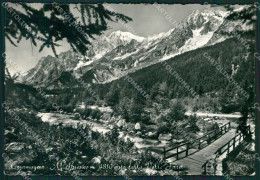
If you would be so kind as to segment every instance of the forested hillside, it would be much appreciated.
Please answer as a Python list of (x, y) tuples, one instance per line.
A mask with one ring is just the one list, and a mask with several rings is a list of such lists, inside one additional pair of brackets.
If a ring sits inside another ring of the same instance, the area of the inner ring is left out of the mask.
[[(152, 101), (156, 100), (161, 103), (176, 98), (182, 98), (187, 97), (192, 99), (197, 98), (209, 97), (213, 99), (217, 99), (217, 103), (221, 106), (221, 100), (229, 99), (230, 100), (238, 98), (246, 99), (239, 89), (243, 89), (250, 97), (251, 103), (253, 99), (254, 69), (254, 45), (252, 41), (248, 41), (250, 49), (246, 52), (244, 46), (237, 38), (233, 38), (212, 46), (202, 48), (188, 52), (170, 59), (164, 62), (153, 65), (128, 75), (128, 77), (123, 77), (110, 83), (104, 84), (93, 84), (91, 87), (98, 96), (100, 100), (104, 100), (103, 103), (121, 110), (121, 111), (128, 110), (130, 105), (140, 104), (145, 108)], [(72, 97), (74, 92), (75, 97), (70, 99), (70, 103), (74, 105), (79, 101), (83, 101), (87, 104), (93, 104), (97, 99), (91, 95), (91, 92), (80, 88), (81, 84), (79, 82), (79, 86), (75, 91), (66, 93), (66, 89), (62, 91), (56, 90), (51, 91), (62, 93), (57, 97), (57, 101), (61, 104), (68, 104), (67, 96)], [(177, 73), (196, 93), (196, 97), (184, 86), (178, 80), (174, 75), (167, 70), (170, 65), (171, 71)], [(128, 79), (129, 77), (145, 92), (149, 95), (148, 102), (145, 98)], [(237, 86), (231, 84), (223, 72), (225, 72), (237, 82)], [(239, 111), (238, 107), (229, 111)], [(221, 66), (221, 71), (217, 69), (217, 65)]]

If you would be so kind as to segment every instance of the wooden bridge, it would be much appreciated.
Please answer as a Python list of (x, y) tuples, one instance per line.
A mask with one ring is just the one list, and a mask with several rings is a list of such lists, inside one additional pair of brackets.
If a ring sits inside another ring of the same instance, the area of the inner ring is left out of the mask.
[[(164, 148), (163, 153), (164, 158), (169, 162), (173, 162), (175, 166), (176, 165), (182, 166), (186, 167), (189, 174), (196, 175), (207, 174), (207, 169), (211, 168), (212, 165), (209, 160), (211, 159), (216, 160), (217, 156), (227, 152), (228, 155), (244, 138), (244, 135), (240, 132), (236, 134), (236, 129), (231, 129), (231, 125), (230, 122), (217, 129), (212, 131), (201, 137), (190, 142), (184, 143), (172, 148), (168, 149)], [(250, 126), (247, 126), (247, 131), (250, 132)]]

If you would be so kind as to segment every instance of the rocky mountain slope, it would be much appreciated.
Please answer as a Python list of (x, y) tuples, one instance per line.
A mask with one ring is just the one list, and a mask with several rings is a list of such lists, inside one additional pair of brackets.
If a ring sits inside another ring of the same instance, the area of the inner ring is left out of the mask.
[(227, 39), (238, 35), (237, 32), (252, 30), (253, 26), (240, 20), (232, 21), (226, 18), (231, 12), (218, 10), (204, 10), (203, 12), (195, 11), (177, 26), (165, 33), (146, 38), (140, 37), (127, 32), (117, 31), (112, 33), (108, 36), (103, 36), (98, 40), (94, 41), (92, 45), (89, 49), (86, 56), (81, 55), (72, 51), (61, 53), (58, 58), (50, 56), (42, 58), (36, 66), (27, 73), (24, 77), (24, 82), (31, 84), (35, 83), (41, 86), (51, 89), (55, 87), (62, 87), (63, 83), (59, 80), (64, 74), (68, 73), (74, 78), (81, 78), (90, 83), (107, 83), (119, 78), (129, 73), (149, 66), (168, 59), (180, 54), (206, 46), (210, 46), (223, 41)]

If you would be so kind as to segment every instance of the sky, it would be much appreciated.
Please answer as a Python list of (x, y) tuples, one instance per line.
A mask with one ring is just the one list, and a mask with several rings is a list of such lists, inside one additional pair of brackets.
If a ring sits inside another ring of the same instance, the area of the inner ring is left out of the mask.
[[(128, 16), (134, 20), (125, 25), (121, 23), (117, 23), (111, 22), (108, 23), (109, 29), (102, 35), (109, 35), (111, 32), (119, 30), (123, 31), (127, 31), (139, 36), (146, 37), (161, 33), (162, 32), (166, 32), (174, 27), (175, 23), (181, 22), (184, 19), (195, 10), (201, 10), (207, 8), (207, 6), (197, 4), (189, 5), (159, 5), (168, 13), (162, 13), (151, 4), (139, 4), (135, 5), (131, 4), (104, 4), (105, 8), (109, 6), (110, 9)], [(32, 46), (31, 42), (24, 39), (18, 44), (18, 48), (11, 45), (7, 39), (6, 42), (6, 54), (8, 58), (7, 61), (10, 65), (15, 63), (15, 66), (10, 66), (9, 70), (13, 75), (15, 72), (19, 72), (23, 73), (34, 67), (41, 58), (48, 55), (54, 55), (51, 49), (45, 49), (41, 52), (39, 52), (39, 47)], [(66, 51), (70, 49), (69, 45), (64, 41), (60, 43), (62, 46), (57, 48), (58, 53)], [(34, 3), (33, 6), (35, 7), (39, 7), (42, 5), (38, 3)], [(166, 15), (169, 15), (167, 20)], [(169, 17), (172, 19), (169, 22)]]

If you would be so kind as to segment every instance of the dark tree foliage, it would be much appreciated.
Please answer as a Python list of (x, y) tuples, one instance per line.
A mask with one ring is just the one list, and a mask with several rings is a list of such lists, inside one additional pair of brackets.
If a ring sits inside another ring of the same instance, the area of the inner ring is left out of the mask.
[[(91, 45), (91, 39), (95, 39), (95, 36), (101, 35), (108, 27), (107, 22), (110, 21), (116, 22), (121, 21), (127, 22), (132, 20), (131, 18), (119, 13), (116, 13), (104, 8), (103, 4), (83, 4), (77, 5), (73, 8), (68, 4), (45, 4), (39, 9), (34, 8), (26, 3), (17, 3), (12, 5), (8, 4), (6, 6), (6, 12), (5, 37), (9, 40), (12, 45), (16, 46), (24, 38), (31, 41), (32, 45), (35, 46), (40, 45), (39, 51), (42, 51), (46, 47), (52, 49), (53, 53), (57, 56), (56, 49), (59, 41), (66, 40), (74, 51), (77, 51), (84, 55), (88, 49), (88, 45)], [(81, 18), (77, 17), (74, 12), (78, 10), (80, 12)]]
[(256, 13), (255, 8), (256, 10), (255, 6), (251, 5), (247, 8), (244, 8), (240, 11), (232, 11), (235, 9), (229, 5), (226, 5), (225, 7), (227, 10), (233, 12), (228, 15), (227, 19), (232, 20), (242, 20), (244, 24), (247, 20), (250, 24), (252, 24), (256, 22)]
[(19, 76), (17, 74), (11, 75), (7, 68), (5, 70), (5, 91), (6, 99), (5, 99), (8, 104), (8, 106), (12, 108), (15, 107), (19, 107), (19, 108), (23, 107), (37, 109), (37, 110), (41, 109), (43, 105), (46, 101), (43, 96), (37, 88), (35, 85), (35, 87), (28, 85), (16, 82)]
[(109, 106), (113, 106), (117, 104), (119, 100), (119, 86), (118, 88), (117, 84), (113, 83), (115, 84), (112, 84), (106, 97), (107, 103)]
[(182, 102), (177, 101), (176, 104), (174, 104), (171, 108), (171, 110), (169, 114), (168, 115), (170, 118), (171, 119), (174, 121), (180, 121), (184, 120), (186, 116), (185, 115), (185, 111), (186, 111), (182, 104), (180, 103)]
[(228, 84), (225, 89), (222, 90), (220, 94), (220, 100), (219, 100), (221, 107), (221, 111), (224, 113), (230, 113), (238, 111), (239, 108), (238, 95), (235, 95), (234, 91), (235, 92), (237, 93), (236, 88), (230, 84)]
[(6, 91), (6, 96), (12, 96), (12, 91), (14, 87), (15, 81), (17, 80), (18, 76), (19, 75), (16, 75), (12, 76), (7, 68), (6, 69), (5, 75), (6, 73), (5, 80), (5, 85), (9, 84), (8, 85), (10, 86), (7, 86)]
[(200, 131), (199, 126), (198, 128), (197, 123), (198, 119), (196, 115), (192, 115), (188, 117), (189, 127), (190, 125), (189, 130), (189, 131), (193, 132), (197, 133), (196, 132)]

